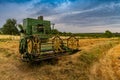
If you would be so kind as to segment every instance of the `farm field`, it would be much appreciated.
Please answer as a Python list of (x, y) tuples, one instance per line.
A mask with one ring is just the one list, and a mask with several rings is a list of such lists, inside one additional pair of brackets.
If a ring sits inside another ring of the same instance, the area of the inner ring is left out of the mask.
[(3, 80), (120, 80), (120, 39), (118, 38), (105, 38), (87, 39), (79, 39), (79, 47), (80, 51), (72, 55), (69, 55), (57, 58), (58, 59), (54, 59), (38, 62), (40, 63), (34, 63), (30, 64), (30, 63), (23, 62), (20, 60), (19, 47), (19, 37), (17, 36), (9, 36), (7, 37), (2, 35), (2, 37), (0, 34), (0, 79)]

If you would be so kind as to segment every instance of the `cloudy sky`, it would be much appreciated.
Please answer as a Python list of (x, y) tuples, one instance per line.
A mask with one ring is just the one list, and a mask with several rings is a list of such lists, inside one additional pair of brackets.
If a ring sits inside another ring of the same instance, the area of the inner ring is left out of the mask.
[(49, 20), (53, 23), (55, 23), (55, 28), (59, 30), (59, 31), (74, 32), (84, 33), (87, 32), (104, 32), (105, 30), (109, 30), (113, 32), (120, 32), (120, 0), (0, 0), (0, 26), (1, 26), (5, 23), (6, 19), (10, 18), (14, 18), (18, 21), (16, 22), (21, 24), (23, 19), (28, 17), (32, 18), (36, 18), (41, 15), (45, 17), (43, 18)]

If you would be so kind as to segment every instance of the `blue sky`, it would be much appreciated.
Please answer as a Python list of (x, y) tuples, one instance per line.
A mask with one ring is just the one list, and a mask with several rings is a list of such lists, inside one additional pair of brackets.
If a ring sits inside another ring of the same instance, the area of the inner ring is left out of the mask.
[(105, 30), (109, 30), (113, 32), (120, 32), (120, 0), (0, 0), (0, 26), (1, 26), (5, 23), (6, 19), (11, 18), (15, 18), (17, 21), (17, 23), (21, 23), (22, 25), (22, 20), (25, 18), (29, 17), (32, 18), (36, 18), (41, 15), (45, 17), (43, 18), (49, 20), (53, 23), (55, 23), (55, 28), (62, 32), (66, 31), (67, 32), (77, 32), (81, 33), (88, 32), (104, 32)]

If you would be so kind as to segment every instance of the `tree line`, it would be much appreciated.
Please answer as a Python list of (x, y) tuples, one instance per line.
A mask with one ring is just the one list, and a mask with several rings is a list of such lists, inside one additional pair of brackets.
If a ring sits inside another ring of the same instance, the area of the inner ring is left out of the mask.
[[(58, 34), (62, 36), (68, 36), (73, 35), (83, 37), (95, 37), (93, 38), (106, 37), (108, 38), (113, 37), (120, 37), (120, 33), (112, 33), (111, 31), (107, 30), (103, 33), (77, 33), (65, 32), (61, 32), (56, 29), (53, 29), (51, 32), (51, 34), (55, 35)], [(0, 28), (0, 34), (13, 35), (19, 35), (19, 33), (16, 27), (17, 22), (16, 19), (7, 19), (5, 24), (4, 24), (2, 28)]]

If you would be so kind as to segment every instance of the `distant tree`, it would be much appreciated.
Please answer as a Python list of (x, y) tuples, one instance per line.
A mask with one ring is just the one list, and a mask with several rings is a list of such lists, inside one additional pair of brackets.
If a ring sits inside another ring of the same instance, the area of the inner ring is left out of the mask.
[(113, 33), (111, 32), (112, 31), (106, 30), (104, 34), (104, 36), (108, 38), (113, 37)]
[(68, 34), (66, 32), (62, 32), (62, 35), (65, 36)]
[(74, 35), (70, 32), (66, 33), (68, 34), (68, 36)]
[(5, 24), (3, 25), (2, 30), (3, 34), (5, 34), (14, 35), (19, 34), (19, 33), (15, 25), (16, 25), (16, 20), (14, 19), (7, 19)]
[(0, 34), (2, 34), (2, 28), (0, 28)]
[(59, 34), (59, 31), (56, 29), (52, 29), (51, 33), (52, 31), (52, 34)]
[(117, 32), (115, 33), (114, 34), (115, 37), (120, 37), (120, 33)]

